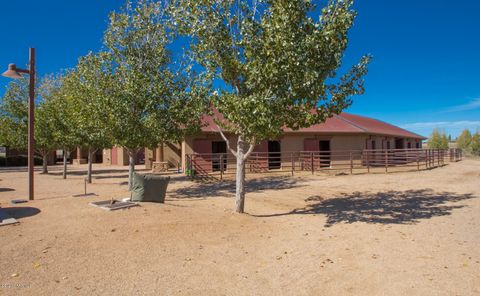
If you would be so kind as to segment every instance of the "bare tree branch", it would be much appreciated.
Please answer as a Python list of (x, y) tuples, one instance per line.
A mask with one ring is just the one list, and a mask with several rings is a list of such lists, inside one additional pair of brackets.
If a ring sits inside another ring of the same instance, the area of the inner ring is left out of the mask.
[(252, 153), (255, 146), (255, 137), (251, 143), (249, 143), (250, 147), (249, 148), (245, 154), (243, 160), (245, 161), (250, 155)]
[(217, 128), (221, 136), (226, 143), (228, 151), (229, 150), (236, 158), (237, 156), (238, 155), (236, 151), (231, 148), (230, 142), (226, 137), (220, 127), (217, 124)]

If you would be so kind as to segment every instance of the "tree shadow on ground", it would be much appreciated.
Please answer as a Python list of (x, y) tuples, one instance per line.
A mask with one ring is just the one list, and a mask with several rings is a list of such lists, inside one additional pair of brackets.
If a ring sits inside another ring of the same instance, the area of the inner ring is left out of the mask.
[(15, 191), (15, 189), (9, 188), (0, 188), (0, 192), (8, 192)]
[(9, 207), (7, 208), (3, 208), (10, 216), (16, 219), (19, 219), (36, 215), (41, 212), (38, 208), (30, 207)]
[[(126, 169), (110, 169), (96, 168), (98, 169), (93, 168), (92, 172), (92, 176), (99, 177), (96, 175), (109, 174), (115, 174), (115, 173), (124, 175), (129, 172), (128, 168)], [(87, 175), (87, 169), (83, 169), (79, 170), (75, 170), (69, 171), (67, 172), (67, 176), (78, 176)], [(52, 171), (54, 172), (50, 172), (47, 174), (54, 176), (60, 176), (64, 175), (62, 171)], [(149, 171), (151, 170), (143, 169), (137, 169), (134, 171), (139, 172), (144, 172)]]
[[(193, 198), (197, 199), (201, 198), (205, 199), (209, 197), (233, 197), (235, 194), (235, 181), (219, 181), (221, 182), (199, 183), (195, 183), (191, 186), (176, 189), (168, 193), (169, 198), (184, 199), (188, 199)], [(246, 192), (261, 192), (266, 190), (275, 189), (277, 190), (288, 189), (305, 186), (301, 184), (300, 180), (291, 177), (275, 176), (276, 177), (252, 179), (246, 181)]]
[(98, 176), (93, 176), (94, 179), (100, 179), (98, 180), (105, 179), (121, 179), (128, 178), (128, 174), (123, 174), (121, 175), (114, 175)]
[(300, 214), (321, 214), (326, 215), (327, 221), (325, 226), (329, 227), (335, 224), (361, 222), (383, 224), (414, 224), (419, 222), (423, 219), (429, 219), (433, 217), (450, 215), (454, 209), (460, 209), (467, 205), (452, 205), (454, 203), (477, 197), (472, 194), (459, 194), (448, 192), (435, 192), (430, 189), (421, 189), (423, 190), (391, 191), (374, 193), (366, 192), (356, 192), (349, 194), (342, 194), (342, 196), (324, 200), (318, 196), (309, 197), (304, 201), (312, 203), (303, 208), (295, 209), (289, 212), (285, 213), (266, 215), (255, 215), (258, 217), (269, 217)]

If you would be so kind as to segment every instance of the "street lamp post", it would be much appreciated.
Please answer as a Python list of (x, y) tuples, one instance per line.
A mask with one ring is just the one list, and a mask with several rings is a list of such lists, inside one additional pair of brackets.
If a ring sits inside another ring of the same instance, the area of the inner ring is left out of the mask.
[(34, 200), (34, 110), (35, 88), (35, 48), (29, 48), (29, 69), (21, 69), (17, 68), (15, 64), (9, 64), (7, 71), (2, 74), (3, 76), (11, 78), (16, 79), (22, 78), (21, 73), (29, 74), (29, 93), (28, 116), (28, 170), (29, 192), (29, 200)]

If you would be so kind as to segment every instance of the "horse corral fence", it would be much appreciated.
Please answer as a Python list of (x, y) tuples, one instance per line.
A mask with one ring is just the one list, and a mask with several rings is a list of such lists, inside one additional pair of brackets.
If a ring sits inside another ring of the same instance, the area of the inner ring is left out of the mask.
[[(356, 172), (360, 173), (381, 172), (387, 173), (397, 169), (405, 170), (412, 169), (416, 170), (429, 169), (445, 165), (446, 162), (454, 162), (462, 160), (462, 151), (458, 149), (443, 150), (439, 149), (392, 149), (388, 150), (370, 150), (314, 151), (280, 152), (253, 152), (247, 160), (245, 166), (245, 173), (262, 173), (287, 172), (293, 175), (297, 172), (307, 172), (313, 174), (321, 172), (338, 171), (352, 174)], [(187, 166), (186, 173), (193, 178), (198, 177), (218, 177), (222, 180), (225, 175), (236, 174), (236, 159), (231, 153), (199, 154), (186, 154)]]

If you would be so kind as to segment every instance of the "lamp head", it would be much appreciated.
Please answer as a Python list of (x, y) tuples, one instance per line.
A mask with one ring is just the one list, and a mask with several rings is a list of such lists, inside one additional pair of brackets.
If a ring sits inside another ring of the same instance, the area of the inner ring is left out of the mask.
[(8, 66), (8, 70), (3, 73), (2, 72), (2, 76), (14, 79), (18, 79), (22, 78), (22, 76), (21, 74), (17, 72), (17, 68), (15, 64), (9, 64)]

